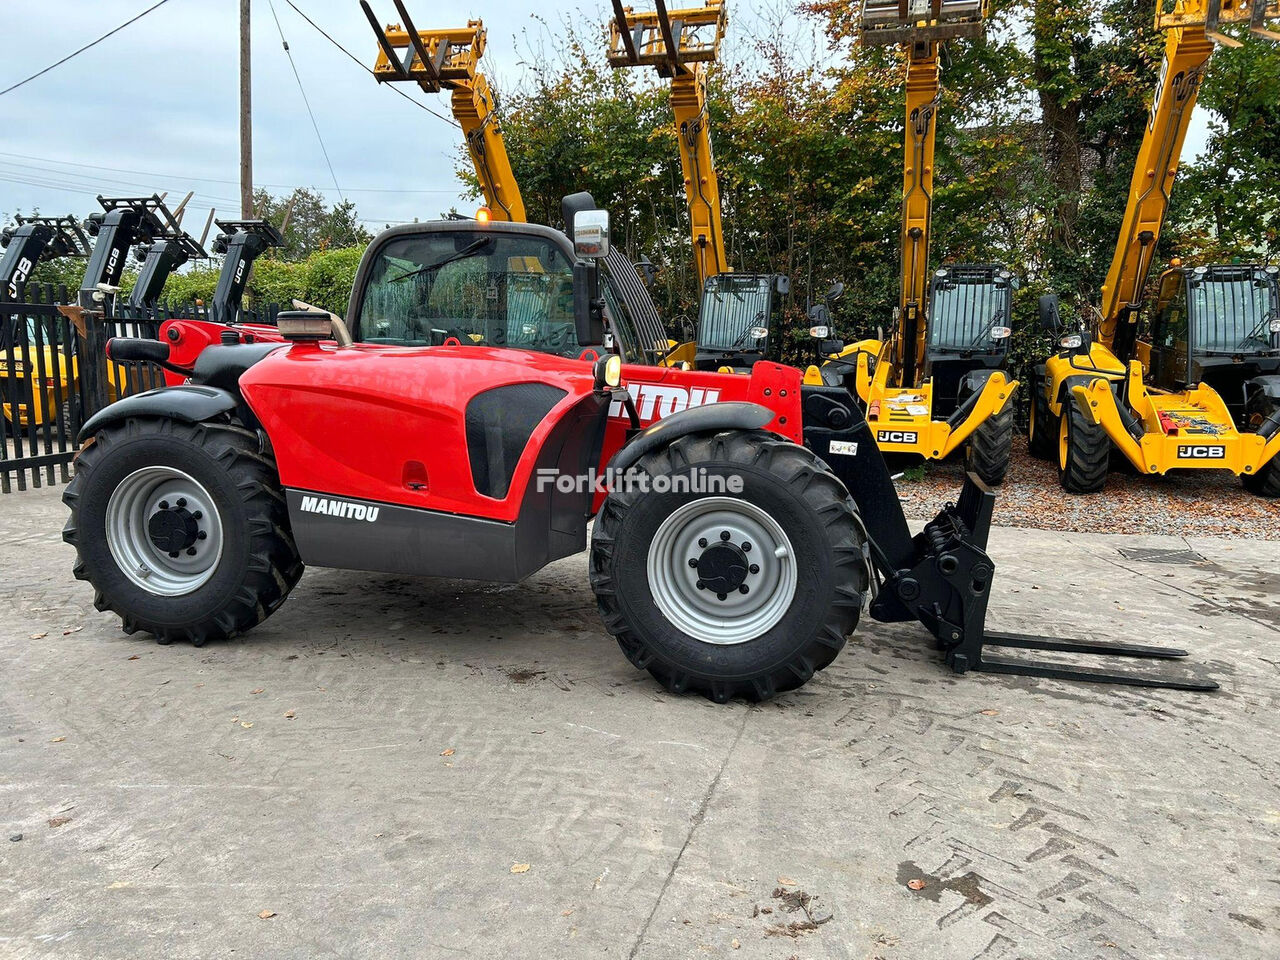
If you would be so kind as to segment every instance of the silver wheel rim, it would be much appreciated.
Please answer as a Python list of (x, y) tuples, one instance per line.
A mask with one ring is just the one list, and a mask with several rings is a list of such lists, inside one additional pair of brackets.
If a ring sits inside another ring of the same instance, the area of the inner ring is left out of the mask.
[[(166, 466), (149, 466), (136, 471), (123, 479), (109, 497), (106, 512), (106, 536), (109, 549), (118, 567), (132, 583), (151, 594), (170, 597), (188, 594), (205, 584), (217, 569), (223, 551), (223, 527), (213, 498), (199, 482), (182, 471)], [(152, 537), (153, 524), (166, 525), (190, 529), (194, 524), (192, 538), (176, 551), (162, 548)], [(155, 520), (160, 513), (168, 513), (170, 517)]]
[[(794, 599), (798, 578), (796, 560), (789, 538), (774, 518), (752, 503), (726, 497), (711, 497), (684, 504), (664, 520), (653, 537), (647, 559), (647, 574), (651, 595), (658, 608), (671, 624), (697, 640), (719, 645), (732, 645), (747, 642), (764, 634), (782, 619)], [(749, 589), (745, 593), (738, 589), (721, 594), (705, 585), (700, 588), (701, 574), (691, 561), (701, 558), (709, 548), (723, 542), (741, 549), (749, 563), (743, 584)]]

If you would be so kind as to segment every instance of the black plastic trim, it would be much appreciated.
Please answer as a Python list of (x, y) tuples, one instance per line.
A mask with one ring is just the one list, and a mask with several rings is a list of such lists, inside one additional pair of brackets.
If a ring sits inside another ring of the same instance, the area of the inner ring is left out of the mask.
[(689, 434), (735, 429), (750, 430), (761, 429), (774, 420), (774, 412), (759, 404), (740, 401), (727, 401), (687, 409), (666, 417), (654, 423), (637, 435), (615, 454), (609, 465), (610, 470), (626, 470), (646, 454)]
[(105, 427), (133, 417), (153, 417), (191, 423), (203, 422), (235, 411), (239, 403), (238, 399), (228, 391), (214, 387), (199, 385), (184, 385), (173, 387), (164, 387), (127, 397), (107, 406), (91, 417), (80, 430), (77, 440), (82, 443)]

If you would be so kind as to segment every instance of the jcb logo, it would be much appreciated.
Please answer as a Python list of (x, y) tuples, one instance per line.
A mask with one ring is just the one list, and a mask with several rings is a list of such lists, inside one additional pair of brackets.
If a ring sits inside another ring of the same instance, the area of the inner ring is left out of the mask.
[[(718, 389), (689, 388), (652, 384), (641, 384), (632, 388), (632, 393), (639, 418), (644, 425), (689, 408), (717, 402), (721, 393)], [(616, 398), (611, 404), (610, 417), (630, 418), (621, 400)]]
[(244, 276), (246, 265), (245, 261), (243, 260), (238, 262), (234, 276), (234, 281), (237, 285), (242, 281)]
[(914, 444), (918, 442), (918, 433), (913, 431), (893, 431), (883, 430), (877, 432), (877, 442), (881, 443), (904, 444)]
[(1219, 445), (1179, 445), (1177, 449), (1177, 455), (1179, 459), (1225, 459), (1226, 453), (1225, 446)]
[(8, 291), (11, 298), (16, 298), (18, 294), (18, 286), (26, 281), (29, 277), (34, 265), (33, 261), (27, 257), (21, 257), (16, 267), (11, 281), (8, 287)]

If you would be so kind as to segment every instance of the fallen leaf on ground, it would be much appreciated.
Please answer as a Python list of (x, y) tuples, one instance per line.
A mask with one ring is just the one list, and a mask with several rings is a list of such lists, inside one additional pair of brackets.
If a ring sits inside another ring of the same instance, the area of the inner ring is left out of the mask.
[(568, 917), (573, 913), (573, 909), (567, 909), (562, 911), (560, 915), (563, 917)]
[(797, 882), (792, 879), (784, 876), (778, 876), (777, 881), (780, 885), (789, 886), (795, 886)]
[(736, 950), (740, 948), (741, 945), (738, 939), (735, 938), (731, 940), (731, 947)]
[(927, 882), (922, 879), (913, 879), (908, 881), (907, 885), (910, 889), (918, 891), (925, 888)]
[(54, 828), (58, 828), (72, 821), (72, 817), (55, 817), (49, 819), (47, 822), (49, 827)]
[(980, 714), (986, 716), (995, 716), (999, 714), (999, 711), (994, 709), (985, 709), (981, 711), (980, 710)]
[(67, 636), (79, 631), (83, 629), (83, 626), (80, 626), (63, 631), (63, 636)]
[(257, 914), (260, 919), (269, 919), (277, 916), (276, 912), (266, 909), (264, 909)]
[(455, 754), (455, 750), (452, 748), (448, 748), (441, 752), (440, 756), (449, 757), (447, 756), (452, 756)]
[(527, 863), (515, 863), (510, 869), (511, 874), (523, 874), (529, 871), (531, 865)]
[(247, 721), (242, 721), (239, 725), (243, 728), (248, 729), (253, 727), (253, 722)]
[(31, 635), (30, 639), (34, 640), (38, 640), (47, 637), (47, 632), (44, 632)]
[(250, 691), (251, 695), (256, 695), (260, 694), (264, 692), (264, 688), (256, 688)]
[(66, 740), (66, 736), (60, 736), (51, 739), (50, 743), (60, 743)]
[(130, 661), (135, 661), (140, 659), (139, 655), (136, 654), (126, 658)]
[(296, 712), (292, 709), (285, 712), (283, 716), (287, 719), (294, 719), (296, 716)]

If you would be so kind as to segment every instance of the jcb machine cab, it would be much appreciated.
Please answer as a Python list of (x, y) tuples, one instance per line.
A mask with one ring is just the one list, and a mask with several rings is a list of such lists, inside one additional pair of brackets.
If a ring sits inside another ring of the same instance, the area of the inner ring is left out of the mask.
[(754, 364), (777, 354), (773, 341), (775, 331), (780, 329), (780, 298), (790, 291), (789, 279), (783, 275), (722, 273), (707, 279), (704, 285), (694, 348), (693, 365), (696, 369), (748, 373)]
[(1003, 370), (1009, 332), (1008, 271), (981, 265), (954, 266), (935, 274), (929, 269), (936, 127), (940, 95), (939, 46), (948, 39), (981, 37), (985, 29), (985, 6), (982, 0), (956, 0), (906, 4), (891, 0), (863, 0), (860, 23), (862, 44), (902, 46), (906, 49), (905, 109), (899, 299), (888, 340), (865, 340), (842, 348), (811, 381), (847, 383), (861, 400), (877, 442), (886, 453), (942, 460), (963, 448), (967, 466), (991, 486), (1002, 482), (1009, 466), (1013, 431), (1013, 395), (1018, 385)]
[(1170, 12), (1159, 3), (1154, 22), (1165, 34), (1165, 54), (1149, 118), (1135, 163), (1125, 213), (1103, 291), (1099, 322), (1064, 330), (1054, 301), (1042, 303), (1042, 321), (1058, 348), (1033, 370), (1029, 445), (1033, 454), (1056, 461), (1062, 486), (1071, 493), (1094, 493), (1104, 489), (1113, 451), (1119, 451), (1141, 474), (1160, 475), (1174, 469), (1227, 469), (1240, 476), (1246, 489), (1261, 496), (1280, 497), (1280, 400), (1276, 389), (1271, 312), (1275, 299), (1275, 273), (1252, 266), (1178, 266), (1161, 275), (1154, 312), (1146, 313), (1148, 280), (1200, 85), (1217, 43), (1238, 47), (1242, 40), (1221, 31), (1228, 25), (1245, 26), (1256, 36), (1280, 41), (1272, 26), (1280, 11), (1274, 0), (1180, 0)]
[(1180, 657), (1184, 652), (989, 633), (984, 622), (995, 566), (985, 549), (994, 496), (975, 480), (914, 538), (867, 423), (843, 387), (804, 386), (800, 370), (761, 360), (745, 376), (629, 363), (612, 350), (646, 295), (598, 269), (610, 249), (607, 212), (584, 209), (573, 215), (574, 237), (529, 224), (448, 222), (405, 225), (380, 234), (361, 262), (345, 321), (320, 312), (281, 313), (273, 342), (250, 328), (189, 320), (168, 321), (159, 340), (114, 340), (108, 348), (113, 359), (154, 361), (170, 372), (172, 387), (123, 399), (86, 423), (75, 478), (63, 497), (72, 511), (63, 537), (77, 548), (76, 576), (94, 585), (96, 606), (118, 613), (125, 629), (199, 644), (245, 632), (280, 607), (308, 564), (405, 574), (519, 582), (557, 558), (587, 550), (590, 582), (604, 623), (631, 662), (676, 691), (759, 699), (803, 684), (838, 655), (869, 598), (871, 616), (888, 622), (919, 620), (935, 635), (950, 667), (1204, 690), (1216, 685), (1198, 678), (1106, 673), (991, 655), (985, 645)]
[[(1272, 420), (1280, 425), (1280, 266), (1255, 265), (1175, 266), (1161, 276), (1151, 322), (1150, 341), (1138, 345), (1139, 355), (1146, 354), (1151, 383), (1162, 390), (1177, 391), (1202, 383), (1219, 394), (1238, 430), (1258, 432)], [(1179, 425), (1171, 422), (1168, 429), (1176, 431)]]

